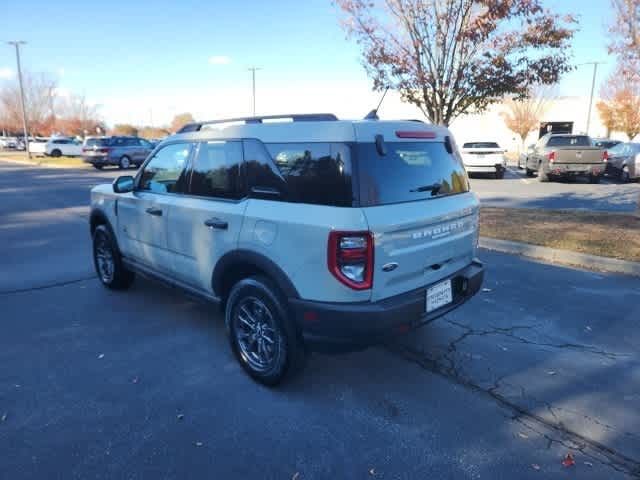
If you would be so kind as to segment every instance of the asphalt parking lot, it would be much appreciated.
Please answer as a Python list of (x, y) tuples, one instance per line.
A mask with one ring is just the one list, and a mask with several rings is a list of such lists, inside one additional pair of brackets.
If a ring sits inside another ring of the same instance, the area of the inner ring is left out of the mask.
[(584, 179), (579, 178), (574, 181), (539, 183), (536, 177), (526, 177), (525, 173), (514, 166), (510, 166), (505, 175), (504, 179), (498, 180), (484, 176), (474, 176), (471, 180), (472, 189), (476, 192), (485, 206), (513, 208), (574, 209), (619, 212), (617, 213), (634, 212), (640, 205), (640, 182), (625, 184), (621, 184), (617, 179), (604, 177), (600, 184), (590, 184)]
[[(0, 478), (181, 478), (188, 477), (305, 479), (312, 478), (568, 478), (593, 479), (640, 478), (640, 279), (558, 267), (482, 250), (487, 267), (486, 288), (468, 304), (420, 330), (365, 352), (336, 356), (312, 355), (305, 373), (276, 391), (256, 385), (245, 376), (230, 354), (220, 316), (208, 306), (141, 278), (128, 293), (104, 290), (93, 275), (88, 232), (88, 188), (119, 176), (119, 171), (45, 169), (0, 163), (0, 308), (2, 323), (0, 350)], [(471, 180), (485, 203), (496, 187), (507, 196), (530, 185), (510, 176), (504, 180)], [(576, 464), (565, 468), (560, 461), (570, 450)], [(619, 205), (611, 200), (575, 200), (596, 205)]]

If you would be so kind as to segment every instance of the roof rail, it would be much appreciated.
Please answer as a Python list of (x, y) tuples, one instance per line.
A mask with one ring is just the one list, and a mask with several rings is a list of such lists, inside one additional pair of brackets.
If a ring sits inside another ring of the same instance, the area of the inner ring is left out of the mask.
[(197, 122), (188, 123), (175, 133), (183, 133), (200, 131), (203, 125), (219, 124), (237, 122), (243, 122), (246, 124), (257, 124), (262, 123), (266, 120), (290, 119), (294, 122), (317, 121), (337, 121), (338, 119), (334, 114), (328, 113), (316, 113), (312, 114), (289, 114), (260, 116), (244, 117)]

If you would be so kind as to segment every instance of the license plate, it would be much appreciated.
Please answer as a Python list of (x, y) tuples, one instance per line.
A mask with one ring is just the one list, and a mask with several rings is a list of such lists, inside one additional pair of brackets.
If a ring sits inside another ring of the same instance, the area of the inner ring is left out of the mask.
[(439, 283), (427, 289), (426, 300), (426, 309), (427, 313), (435, 310), (452, 302), (452, 293), (451, 280), (449, 279)]
[(485, 155), (483, 154), (478, 154), (477, 157), (479, 159), (484, 159), (485, 157)]

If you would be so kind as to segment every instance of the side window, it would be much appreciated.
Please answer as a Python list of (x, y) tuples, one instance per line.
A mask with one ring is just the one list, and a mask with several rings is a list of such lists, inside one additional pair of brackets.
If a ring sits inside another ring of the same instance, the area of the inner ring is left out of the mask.
[(265, 194), (259, 192), (262, 190), (278, 192), (284, 198), (286, 198), (287, 186), (285, 181), (262, 142), (254, 139), (243, 140), (244, 159), (246, 167), (247, 177), (247, 182), (249, 189), (253, 189), (252, 195), (257, 197), (274, 199), (273, 195)]
[(125, 143), (125, 139), (121, 137), (117, 137), (113, 139), (112, 144), (115, 147), (121, 147), (126, 145)]
[(242, 196), (240, 177), (242, 161), (242, 146), (240, 141), (209, 141), (200, 143), (197, 155), (193, 163), (189, 193), (193, 195), (236, 199)]
[(350, 150), (348, 145), (339, 143), (289, 143), (285, 144), (266, 144), (276, 166), (287, 183), (289, 195), (288, 200), (296, 202), (334, 206), (353, 206), (353, 192), (352, 188)]
[(139, 190), (148, 191), (159, 193), (183, 193), (186, 174), (186, 168), (193, 145), (186, 143), (169, 144), (157, 152), (153, 157), (145, 166), (141, 174), (139, 184)]

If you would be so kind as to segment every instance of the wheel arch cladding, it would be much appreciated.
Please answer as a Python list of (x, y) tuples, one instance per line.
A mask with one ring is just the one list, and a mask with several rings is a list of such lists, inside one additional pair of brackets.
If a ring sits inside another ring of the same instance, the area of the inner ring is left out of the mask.
[(212, 288), (215, 295), (225, 302), (233, 285), (243, 278), (255, 275), (263, 275), (271, 279), (287, 298), (299, 298), (298, 291), (284, 271), (276, 264), (264, 255), (248, 250), (239, 249), (227, 253), (217, 262), (212, 275)]

